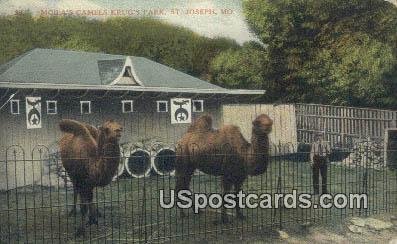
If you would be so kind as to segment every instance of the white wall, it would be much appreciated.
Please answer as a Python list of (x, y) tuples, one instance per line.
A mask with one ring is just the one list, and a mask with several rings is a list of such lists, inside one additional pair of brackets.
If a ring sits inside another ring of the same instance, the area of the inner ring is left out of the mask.
[(296, 145), (297, 141), (297, 134), (295, 114), (295, 109), (294, 105), (288, 105), (290, 104), (283, 105), (261, 104), (235, 104), (231, 105), (223, 105), (223, 120), (224, 124), (232, 124), (240, 127), (241, 131), (245, 138), (249, 141), (251, 137), (251, 122), (259, 115), (263, 113), (267, 114), (273, 121), (273, 129), (270, 138), (271, 143), (276, 144), (289, 144)]

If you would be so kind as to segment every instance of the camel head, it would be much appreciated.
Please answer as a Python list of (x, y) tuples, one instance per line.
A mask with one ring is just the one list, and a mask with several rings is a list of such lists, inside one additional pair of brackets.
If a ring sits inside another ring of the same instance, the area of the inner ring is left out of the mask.
[(122, 134), (123, 128), (120, 124), (112, 120), (107, 120), (103, 125), (99, 127), (100, 135), (104, 137), (104, 140), (109, 142), (110, 141), (116, 142), (118, 143), (120, 139)]
[(249, 173), (252, 176), (263, 174), (266, 170), (268, 165), (269, 143), (268, 139), (268, 135), (272, 130), (273, 121), (269, 116), (265, 114), (261, 114), (252, 122), (253, 126), (252, 131), (253, 135), (252, 136), (252, 145), (255, 145), (251, 149), (254, 155), (252, 163)]
[(252, 123), (253, 125), (253, 130), (255, 134), (259, 135), (268, 134), (272, 131), (273, 120), (267, 115), (266, 114), (262, 114), (258, 116), (257, 117)]

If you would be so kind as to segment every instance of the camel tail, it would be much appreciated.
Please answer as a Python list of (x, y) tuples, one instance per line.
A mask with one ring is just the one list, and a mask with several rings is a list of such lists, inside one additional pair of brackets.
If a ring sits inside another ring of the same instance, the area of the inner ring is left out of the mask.
[(87, 128), (81, 123), (77, 121), (68, 119), (62, 119), (59, 124), (60, 130), (64, 133), (70, 133), (77, 136), (89, 136), (89, 132)]

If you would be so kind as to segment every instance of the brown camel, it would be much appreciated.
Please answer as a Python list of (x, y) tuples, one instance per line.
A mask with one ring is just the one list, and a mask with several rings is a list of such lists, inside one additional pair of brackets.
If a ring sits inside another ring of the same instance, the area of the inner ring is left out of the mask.
[(108, 185), (117, 171), (121, 156), (119, 144), (119, 140), (122, 132), (122, 127), (116, 122), (112, 120), (107, 121), (98, 129), (92, 126), (73, 120), (64, 119), (59, 124), (61, 130), (64, 134), (59, 143), (62, 163), (66, 171), (72, 182), (74, 191), (74, 207), (70, 214), (76, 214), (76, 209), (77, 195), (80, 195), (82, 220), (82, 225), (78, 230), (77, 235), (84, 234), (85, 218), (89, 209), (89, 224), (97, 223), (97, 211), (93, 203), (93, 189), (96, 187), (102, 187)]
[[(261, 113), (252, 123), (252, 130), (251, 143), (246, 141), (240, 131), (239, 127), (232, 125), (227, 125), (217, 130), (212, 129), (212, 119), (209, 115), (205, 115), (197, 119), (190, 127), (187, 132), (179, 142), (176, 151), (176, 194), (181, 190), (188, 190), (190, 185), (191, 177), (195, 170), (198, 169), (209, 175), (222, 176), (223, 194), (229, 193), (233, 185), (236, 194), (240, 191), (243, 183), (248, 175), (254, 176), (264, 173), (267, 169), (269, 153), (269, 140), (268, 135), (271, 131), (273, 122), (267, 115)], [(222, 207), (222, 222), (227, 222), (226, 209)], [(239, 219), (244, 218), (239, 207), (236, 207), (236, 214)], [(182, 209), (181, 210), (182, 216), (185, 216)]]

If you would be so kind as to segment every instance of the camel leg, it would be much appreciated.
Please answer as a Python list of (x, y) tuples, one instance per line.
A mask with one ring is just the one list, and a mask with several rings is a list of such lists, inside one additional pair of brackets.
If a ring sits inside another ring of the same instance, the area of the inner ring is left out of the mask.
[[(176, 175), (176, 182), (175, 193), (177, 197), (178, 192), (182, 190), (189, 190), (190, 183), (191, 179), (194, 169), (188, 169), (186, 170), (177, 170)], [(181, 217), (186, 217), (186, 215), (183, 211), (183, 209), (180, 209)]]
[(78, 192), (77, 188), (73, 185), (73, 205), (72, 209), (69, 213), (68, 216), (75, 216), (77, 212), (77, 202)]
[(94, 189), (92, 189), (92, 194), (90, 203), (89, 207), (90, 215), (95, 216), (96, 219), (99, 218), (103, 216), (101, 212), (99, 212), (97, 204), (94, 204), (93, 202), (94, 196), (93, 191), (94, 193)]
[[(231, 180), (227, 177), (223, 176), (222, 179), (223, 197), (227, 194), (230, 193), (231, 187), (232, 189), (232, 184), (233, 184)], [(227, 223), (229, 222), (229, 218), (228, 218), (226, 213), (226, 209), (223, 205), (221, 211), (221, 219), (222, 223)]]
[(89, 225), (96, 224), (98, 224), (98, 220), (97, 219), (98, 215), (97, 210), (94, 203), (93, 202), (93, 189), (90, 189), (87, 193), (87, 198), (89, 210)]
[(84, 190), (80, 191), (80, 199), (81, 205), (80, 203), (81, 219), (81, 224), (79, 228), (77, 229), (76, 234), (77, 237), (86, 235), (85, 234), (85, 227), (86, 221), (85, 223), (87, 213), (88, 211), (88, 205), (89, 203), (87, 195), (87, 190)]
[[(240, 180), (234, 182), (234, 186), (235, 194), (237, 195), (241, 190), (244, 180), (244, 179)], [(236, 210), (236, 214), (238, 219), (243, 220), (245, 217), (242, 213), (240, 206), (237, 203)]]

